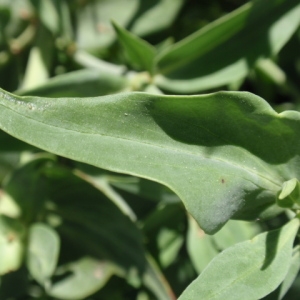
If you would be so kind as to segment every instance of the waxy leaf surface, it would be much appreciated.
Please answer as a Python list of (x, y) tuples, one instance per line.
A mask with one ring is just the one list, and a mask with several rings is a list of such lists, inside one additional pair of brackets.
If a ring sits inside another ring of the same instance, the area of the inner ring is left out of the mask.
[(255, 207), (258, 215), (274, 203), (283, 183), (291, 178), (299, 178), (300, 130), (300, 113), (289, 111), (278, 114), (261, 98), (248, 93), (224, 92), (199, 96), (167, 96), (142, 93), (128, 93), (92, 98), (61, 98), (55, 99), (32, 97), (18, 97), (3, 91), (0, 95), (0, 128), (10, 134), (22, 140), (53, 153), (113, 171), (144, 177), (164, 184), (176, 192), (202, 229), (208, 233), (214, 233), (246, 206)]

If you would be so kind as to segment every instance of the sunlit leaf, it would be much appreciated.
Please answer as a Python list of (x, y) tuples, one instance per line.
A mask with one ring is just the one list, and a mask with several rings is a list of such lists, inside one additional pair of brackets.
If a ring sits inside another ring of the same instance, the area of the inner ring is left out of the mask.
[(0, 98), (0, 128), (20, 139), (51, 152), (106, 169), (143, 177), (165, 184), (178, 194), (190, 212), (205, 232), (213, 233), (246, 206), (251, 206), (254, 202), (256, 211), (252, 215), (255, 219), (274, 202), (284, 181), (291, 178), (300, 176), (297, 160), (300, 149), (298, 134), (300, 128), (299, 113), (290, 111), (278, 114), (262, 99), (249, 93), (220, 93), (198, 96), (169, 96), (140, 93), (119, 94), (96, 98), (69, 98), (53, 99), (29, 97), (17, 97), (3, 91)]

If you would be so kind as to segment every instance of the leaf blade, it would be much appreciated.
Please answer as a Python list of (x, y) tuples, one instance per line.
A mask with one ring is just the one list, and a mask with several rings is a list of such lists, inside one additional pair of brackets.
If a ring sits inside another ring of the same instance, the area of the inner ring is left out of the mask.
[[(183, 293), (178, 300), (195, 299), (201, 295), (201, 299), (223, 299), (227, 297), (230, 299), (259, 299), (265, 296), (274, 290), (283, 280), (289, 268), (292, 257), (293, 245), (294, 239), (299, 227), (299, 219), (294, 219), (280, 229), (258, 235), (252, 240), (240, 243), (234, 246), (229, 248), (216, 257), (203, 272)], [(244, 256), (245, 252), (248, 255)]]
[(31, 226), (30, 231), (29, 243), (27, 261), (27, 265), (30, 272), (34, 279), (36, 279), (39, 283), (44, 284), (51, 277), (55, 270), (57, 264), (60, 245), (59, 235), (49, 226), (45, 224), (41, 223), (36, 223)]
[(286, 178), (300, 176), (296, 160), (300, 147), (297, 133), (300, 129), (300, 115), (296, 112), (288, 112), (277, 114), (262, 98), (246, 93), (219, 93), (207, 95), (186, 97), (155, 95), (143, 93), (119, 94), (96, 98), (66, 98), (54, 99), (31, 97), (17, 97), (3, 91), (0, 99), (1, 109), (0, 127), (14, 136), (48, 151), (109, 170), (138, 176), (164, 184), (176, 192), (203, 230), (209, 233), (215, 232), (249, 202), (256, 198), (265, 206), (274, 204), (278, 192)]
[(154, 68), (155, 48), (144, 40), (141, 39), (120, 26), (116, 22), (112, 22), (114, 28), (117, 34), (118, 38), (124, 49), (130, 61), (135, 65), (142, 69), (147, 70), (152, 75)]
[(157, 65), (160, 70), (160, 74), (155, 79), (156, 84), (162, 89), (179, 93), (193, 93), (225, 85), (241, 79), (245, 77), (259, 58), (273, 56), (277, 54), (297, 29), (299, 25), (299, 20), (300, 6), (297, 0), (275, 2), (267, 1), (256, 1), (252, 3), (248, 3), (231, 13), (201, 29), (168, 49), (157, 58)]

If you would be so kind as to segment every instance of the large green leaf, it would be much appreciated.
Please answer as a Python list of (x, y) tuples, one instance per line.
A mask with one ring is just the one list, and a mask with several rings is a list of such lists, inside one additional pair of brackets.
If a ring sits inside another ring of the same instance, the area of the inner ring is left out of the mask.
[(232, 299), (242, 299), (249, 300), (262, 298), (274, 290), (284, 279), (288, 271), (292, 257), (294, 239), (299, 227), (299, 219), (294, 219), (280, 229), (260, 234), (250, 241), (239, 243), (231, 247), (224, 251), (213, 260), (198, 278), (189, 285), (179, 298), (179, 300), (202, 299)]
[(278, 114), (262, 99), (249, 93), (233, 93), (224, 92), (199, 96), (169, 96), (140, 93), (119, 94), (95, 98), (65, 98), (55, 99), (32, 97), (18, 97), (3, 91), (0, 96), (0, 128), (20, 139), (54, 153), (110, 170), (140, 176), (165, 184), (178, 194), (190, 212), (205, 232), (214, 233), (241, 209), (254, 206), (256, 210), (255, 218), (274, 203), (283, 182), (291, 178), (299, 178), (299, 161), (300, 141), (297, 134), (300, 129), (300, 116), (298, 112), (289, 111)]
[(175, 92), (184, 93), (191, 93), (224, 85), (240, 79), (247, 75), (249, 71), (254, 65), (257, 59), (275, 55), (282, 48), (299, 26), (300, 20), (300, 5), (298, 0), (272, 1), (258, 0), (249, 3), (235, 11), (212, 23), (164, 51), (158, 59), (158, 67), (161, 75), (157, 75), (156, 82), (159, 87)]

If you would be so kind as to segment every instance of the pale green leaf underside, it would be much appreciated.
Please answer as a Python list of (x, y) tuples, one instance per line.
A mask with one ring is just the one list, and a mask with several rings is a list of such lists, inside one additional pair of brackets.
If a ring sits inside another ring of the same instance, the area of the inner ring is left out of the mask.
[(299, 178), (298, 157), (300, 153), (300, 140), (297, 134), (300, 130), (300, 114), (296, 112), (286, 112), (278, 115), (263, 99), (248, 93), (233, 93), (224, 92), (199, 96), (167, 96), (142, 93), (128, 93), (92, 98), (63, 98), (55, 99), (32, 97), (18, 97), (3, 91), (0, 96), (0, 128), (18, 138), (48, 151), (109, 170), (140, 176), (165, 184), (177, 193), (204, 231), (211, 233), (216, 232), (223, 224), (246, 204), (253, 201), (262, 208), (274, 202), (283, 182), (291, 178)]
[(180, 297), (179, 300), (201, 299), (206, 300), (219, 300), (223, 299), (238, 300), (251, 300), (260, 299), (276, 289), (284, 279), (288, 271), (292, 257), (293, 244), (295, 236), (299, 227), (299, 219), (294, 219), (283, 227), (277, 230), (263, 233), (248, 241), (237, 244), (225, 250), (214, 259), (197, 279), (190, 284)]

